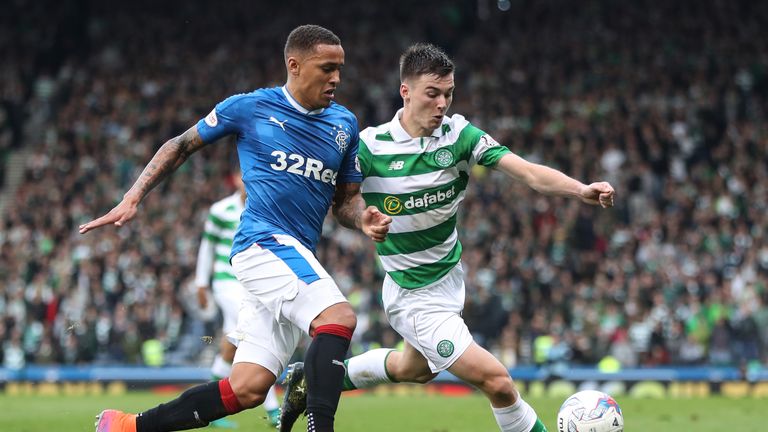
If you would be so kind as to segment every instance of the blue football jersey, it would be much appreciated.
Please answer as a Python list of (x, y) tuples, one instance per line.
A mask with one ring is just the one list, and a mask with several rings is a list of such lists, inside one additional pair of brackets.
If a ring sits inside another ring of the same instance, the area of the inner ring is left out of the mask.
[(272, 241), (272, 234), (289, 234), (313, 251), (319, 238), (324, 218), (331, 204), (337, 183), (360, 183), (363, 177), (356, 165), (358, 142), (358, 127), (356, 118), (347, 108), (332, 102), (328, 108), (309, 111), (298, 104), (284, 87), (276, 87), (232, 96), (218, 104), (210, 114), (198, 122), (197, 129), (204, 142), (208, 143), (230, 134), (236, 134), (240, 166), (247, 193), (246, 205), (234, 240), (231, 256), (261, 241)]

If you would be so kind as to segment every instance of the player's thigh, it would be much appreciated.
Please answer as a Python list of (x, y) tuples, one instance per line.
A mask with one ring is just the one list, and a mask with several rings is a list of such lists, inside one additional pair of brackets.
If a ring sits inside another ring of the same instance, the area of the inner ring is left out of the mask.
[(314, 327), (325, 324), (339, 324), (351, 329), (355, 329), (356, 321), (354, 312), (347, 300), (333, 280), (311, 251), (293, 237), (285, 235), (274, 235), (275, 242), (272, 246), (264, 245), (268, 248), (274, 246), (273, 251), (293, 273), (296, 277), (296, 293), (292, 297), (286, 296), (281, 306), (281, 315), (306, 333), (310, 334)]
[(299, 280), (308, 283), (323, 277), (329, 277), (321, 267), (323, 274), (318, 275), (294, 247), (280, 244), (273, 240), (254, 244), (250, 247), (236, 254), (231, 260), (234, 273), (248, 294), (256, 298), (270, 309), (278, 308), (283, 301), (292, 299), (298, 294)]
[[(274, 315), (278, 321), (288, 321), (306, 333), (310, 333), (311, 323), (326, 310), (342, 302), (347, 306), (332, 308), (339, 310), (338, 317), (355, 317), (342, 293), (311, 251), (294, 238), (286, 235), (274, 235), (269, 239), (265, 239), (233, 257), (232, 262), (237, 277), (249, 293), (261, 301)], [(350, 324), (354, 327), (354, 320)]]
[(513, 386), (511, 378), (506, 367), (489, 352), (474, 342), (472, 343), (448, 370), (458, 378), (468, 383), (481, 388), (486, 387), (492, 387), (500, 389), (505, 392), (505, 386)]
[(243, 301), (238, 318), (237, 329), (227, 335), (230, 341), (237, 346), (233, 362), (236, 365), (240, 363), (251, 363), (259, 365), (267, 369), (275, 376), (280, 376), (294, 352), (302, 336), (302, 330), (295, 325), (276, 316), (276, 311), (267, 307), (255, 295), (247, 294)]
[(356, 320), (354, 312), (347, 300), (341, 292), (335, 282), (330, 278), (322, 278), (310, 284), (299, 283), (298, 293), (294, 298), (284, 301), (281, 307), (281, 313), (284, 318), (291, 322), (307, 334), (311, 334), (319, 326), (327, 324), (338, 324), (353, 330), (356, 324)]
[(383, 300), (386, 314), (391, 326), (417, 351), (425, 358), (432, 374), (449, 368), (472, 343), (472, 337), (460, 314), (464, 303), (464, 288), (461, 269), (458, 265), (446, 278), (428, 288), (409, 290), (401, 288), (389, 277), (385, 278), (383, 289)]

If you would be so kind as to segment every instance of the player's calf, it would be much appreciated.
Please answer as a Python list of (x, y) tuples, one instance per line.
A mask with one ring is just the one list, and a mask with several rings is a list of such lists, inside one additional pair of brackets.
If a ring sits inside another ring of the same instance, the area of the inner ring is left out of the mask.
[(326, 324), (315, 328), (314, 338), (308, 349), (305, 357), (304, 368), (307, 385), (307, 415), (308, 423), (313, 425), (311, 431), (316, 432), (333, 432), (334, 419), (340, 397), (346, 369), (344, 361), (350, 342), (353, 330), (345, 326), (333, 324)]
[[(420, 356), (416, 359), (413, 354), (407, 358), (405, 352), (387, 350), (390, 351), (384, 360), (385, 370), (392, 382), (403, 382), (423, 384), (427, 383), (433, 380), (438, 374), (432, 372), (425, 360)], [(366, 355), (365, 353), (359, 357)]]
[(244, 408), (237, 400), (228, 379), (225, 378), (217, 382), (211, 382), (193, 387), (187, 390), (174, 400), (138, 414), (136, 418), (136, 432), (170, 431), (197, 428), (206, 426), (212, 421), (242, 411)]

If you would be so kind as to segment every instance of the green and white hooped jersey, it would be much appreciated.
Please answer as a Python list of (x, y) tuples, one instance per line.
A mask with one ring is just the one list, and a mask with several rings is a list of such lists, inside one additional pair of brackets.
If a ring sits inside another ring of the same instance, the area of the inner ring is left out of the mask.
[(240, 193), (236, 193), (214, 203), (211, 207), (206, 221), (198, 255), (195, 281), (197, 286), (207, 286), (225, 281), (237, 281), (229, 260), (234, 237), (244, 208)]
[(366, 204), (375, 206), (393, 219), (386, 241), (375, 244), (384, 269), (399, 286), (408, 289), (425, 287), (444, 277), (460, 260), (462, 248), (457, 236), (456, 225), (458, 207), (464, 196), (471, 168), (477, 163), (493, 167), (508, 150), (483, 131), (470, 124), (463, 116), (456, 114), (449, 118), (444, 116), (442, 124), (430, 137), (411, 138), (400, 123), (401, 108), (391, 122), (375, 127), (370, 127), (361, 132), (358, 158), (361, 171), (364, 177), (361, 189)]

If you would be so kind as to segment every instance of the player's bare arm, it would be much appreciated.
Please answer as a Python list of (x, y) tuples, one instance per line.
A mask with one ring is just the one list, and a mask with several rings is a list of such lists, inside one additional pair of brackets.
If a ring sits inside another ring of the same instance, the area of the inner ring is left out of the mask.
[(91, 230), (105, 225), (112, 224), (119, 227), (130, 220), (135, 216), (139, 204), (143, 199), (153, 188), (185, 162), (188, 157), (205, 145), (198, 133), (195, 125), (182, 134), (169, 140), (160, 147), (134, 184), (125, 194), (122, 201), (108, 213), (101, 217), (80, 226), (78, 231), (83, 234)]
[(604, 208), (613, 207), (615, 191), (608, 182), (597, 182), (587, 185), (555, 169), (542, 165), (530, 162), (511, 152), (503, 156), (499, 161), (496, 168), (513, 178), (526, 184), (538, 192), (549, 195), (569, 196), (578, 197), (582, 202), (592, 205), (599, 205)]
[(370, 206), (366, 208), (365, 203), (360, 192), (360, 184), (356, 183), (338, 184), (335, 192), (333, 203), (333, 211), (334, 215), (341, 225), (353, 229), (360, 229), (365, 235), (378, 242), (384, 241), (388, 232), (392, 218), (382, 213), (374, 206)]

